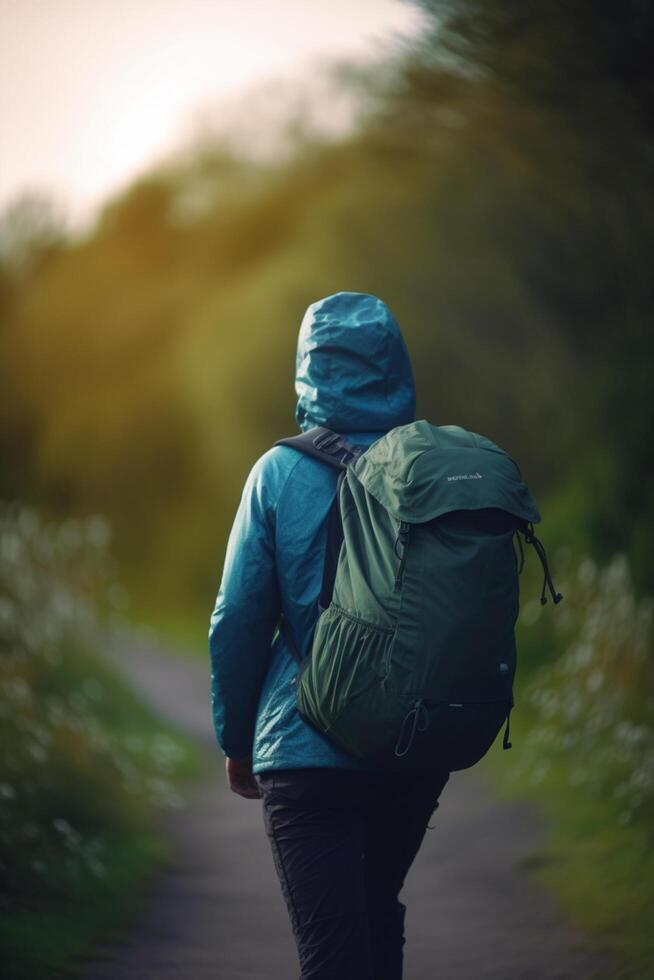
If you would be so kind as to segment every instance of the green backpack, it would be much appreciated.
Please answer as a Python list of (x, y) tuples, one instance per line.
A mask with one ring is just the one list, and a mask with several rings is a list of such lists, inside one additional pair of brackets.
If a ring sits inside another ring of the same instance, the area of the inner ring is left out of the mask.
[[(562, 598), (554, 588), (543, 548), (532, 527), (541, 517), (512, 457), (485, 437), (456, 426), (434, 426), (423, 420), (392, 429), (367, 449), (352, 445), (328, 429), (318, 428), (281, 441), (343, 470), (330, 516), (323, 586), (310, 657), (300, 659), (285, 619), (279, 625), (300, 664), (296, 701), (301, 716), (343, 749), (376, 768), (412, 772), (447, 772), (471, 767), (487, 752), (505, 723), (504, 748), (510, 748), (509, 725), (516, 665), (515, 625), (519, 606), (519, 576), (525, 559), (520, 536), (536, 550), (545, 570), (541, 602), (548, 586), (555, 604)], [(513, 548), (516, 537), (520, 559)]]

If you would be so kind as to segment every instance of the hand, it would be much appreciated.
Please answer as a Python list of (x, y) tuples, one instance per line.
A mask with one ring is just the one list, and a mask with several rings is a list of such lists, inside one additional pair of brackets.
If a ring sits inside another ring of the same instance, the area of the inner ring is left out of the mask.
[(226, 771), (229, 788), (233, 792), (247, 799), (260, 799), (262, 795), (252, 773), (252, 761), (250, 757), (237, 759), (227, 757), (226, 762)]

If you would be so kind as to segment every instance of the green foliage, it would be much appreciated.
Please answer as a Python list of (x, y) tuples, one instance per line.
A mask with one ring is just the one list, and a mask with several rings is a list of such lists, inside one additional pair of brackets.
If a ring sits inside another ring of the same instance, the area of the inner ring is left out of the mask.
[(654, 464), (649, 434), (654, 423), (649, 389), (654, 353), (647, 325), (653, 297), (647, 258), (652, 252), (651, 123), (645, 108), (651, 95), (651, 12), (643, 4), (500, 3), (496, 0), (425, 0), (433, 26), (394, 63), (365, 73), (341, 71), (342, 83), (356, 89), (362, 108), (360, 129), (340, 142), (299, 141), (283, 161), (257, 161), (217, 141), (153, 171), (108, 204), (86, 239), (65, 241), (45, 205), (18, 208), (6, 217), (0, 283), (4, 320), (0, 336), (0, 372), (11, 399), (0, 429), (3, 494), (36, 501), (56, 516), (101, 512), (111, 517), (122, 569), (146, 603), (208, 604), (215, 590), (225, 539), (246, 470), (273, 439), (293, 429), (293, 354), (299, 321), (308, 302), (339, 289), (370, 290), (389, 302), (404, 329), (416, 365), (420, 416), (484, 431), (516, 456), (538, 497), (547, 491), (570, 503), (569, 524), (583, 523), (586, 546), (603, 561), (618, 549), (627, 552), (638, 589), (651, 591)]
[[(493, 753), (489, 760), (494, 784), (507, 797), (533, 797), (546, 820), (542, 843), (524, 862), (524, 867), (552, 890), (572, 921), (591, 935), (594, 947), (608, 955), (606, 971), (601, 974), (607, 980), (649, 980), (654, 953), (651, 919), (654, 906), (654, 860), (650, 825), (642, 822), (619, 823), (620, 806), (610, 799), (585, 792), (570, 784), (568, 764), (560, 761), (550, 766), (546, 774), (535, 783), (527, 783), (512, 772), (504, 773), (506, 753)], [(518, 751), (524, 732), (521, 724), (517, 727), (513, 751)]]
[(488, 760), (496, 779), (508, 793), (532, 796), (541, 803), (549, 821), (544, 847), (528, 863), (558, 893), (574, 919), (592, 930), (599, 945), (614, 956), (609, 975), (616, 978), (645, 978), (654, 953), (650, 923), (654, 900), (652, 833), (654, 810), (654, 659), (652, 655), (652, 600), (636, 597), (625, 557), (619, 554), (601, 568), (588, 558), (578, 561), (570, 552), (557, 554), (557, 584), (566, 598), (555, 610), (526, 598), (531, 587), (526, 588), (519, 624), (519, 666), (515, 709), (512, 718), (513, 749), (508, 753), (491, 753)]
[[(557, 583), (565, 595), (565, 601), (550, 618), (555, 624), (549, 664), (542, 665), (521, 695), (530, 719), (530, 729), (521, 753), (521, 766), (515, 775), (526, 774), (532, 784), (544, 780), (550, 766), (566, 766), (571, 786), (578, 787), (580, 791), (615, 802), (621, 824), (636, 820), (650, 826), (654, 815), (654, 670), (652, 659), (652, 600), (635, 598), (625, 557), (619, 555), (601, 570), (588, 558), (575, 567), (569, 561), (567, 572), (570, 577)], [(522, 636), (531, 631), (541, 633), (542, 620), (539, 604), (527, 603), (522, 614)]]
[(55, 869), (60, 877), (60, 884), (56, 894), (44, 891), (3, 917), (0, 923), (0, 945), (3, 957), (3, 965), (10, 973), (11, 980), (69, 980), (80, 976), (79, 958), (85, 955), (97, 955), (97, 942), (124, 942), (126, 932), (143, 899), (144, 886), (153, 872), (168, 856), (168, 847), (162, 840), (154, 837), (150, 831), (112, 832), (107, 830), (103, 836), (103, 854), (106, 864), (106, 874), (101, 878), (81, 875), (71, 876), (69, 867), (64, 863)]
[[(12, 976), (53, 976), (69, 955), (104, 929), (107, 898), (128, 883), (131, 892), (161, 854), (161, 844), (152, 838), (151, 826), (153, 807), (182, 805), (174, 783), (181, 773), (192, 771), (198, 763), (187, 742), (169, 732), (106, 663), (90, 653), (101, 641), (95, 601), (103, 589), (115, 590), (108, 580), (107, 525), (101, 518), (44, 525), (32, 510), (4, 505), (0, 514), (0, 797), (0, 902), (2, 913), (3, 962), (12, 964)], [(107, 921), (113, 924), (121, 917), (114, 911)], [(37, 931), (44, 930), (41, 941), (34, 943)]]
[(649, 436), (654, 420), (650, 387), (654, 350), (646, 325), (654, 296), (647, 260), (653, 245), (651, 169), (654, 11), (638, 0), (624, 4), (573, 2), (500, 3), (495, 0), (426, 0), (418, 3), (430, 16), (431, 28), (406, 75), (406, 84), (391, 102), (390, 120), (404, 118), (408, 106), (416, 128), (421, 118), (432, 140), (444, 125), (429, 121), (455, 107), (462, 136), (471, 153), (483, 152), (501, 162), (500, 182), (494, 179), (495, 193), (509, 177), (508, 196), (504, 198), (504, 242), (512, 251), (514, 280), (522, 284), (540, 315), (563, 340), (574, 361), (572, 392), (559, 392), (569, 416), (563, 432), (555, 420), (555, 430), (542, 447), (545, 455), (561, 460), (563, 471), (556, 482), (577, 481), (582, 469), (593, 496), (575, 516), (592, 524), (590, 547), (604, 561), (617, 550), (627, 551), (638, 589), (653, 592), (654, 580), (647, 555), (654, 543), (652, 513), (654, 465)]

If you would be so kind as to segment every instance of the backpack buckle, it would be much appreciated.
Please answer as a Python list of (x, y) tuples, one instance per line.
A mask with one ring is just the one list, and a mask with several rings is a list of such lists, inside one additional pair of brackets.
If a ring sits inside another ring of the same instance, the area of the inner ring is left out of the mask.
[(333, 444), (342, 442), (339, 434), (327, 430), (320, 433), (313, 439), (313, 443), (316, 448), (322, 451), (333, 452), (333, 448), (338, 448)]
[(320, 433), (313, 439), (313, 445), (320, 451), (339, 458), (339, 462), (344, 466), (348, 465), (352, 462), (356, 461), (359, 457), (364, 452), (366, 447), (355, 445), (350, 443), (344, 439), (337, 433), (328, 430)]

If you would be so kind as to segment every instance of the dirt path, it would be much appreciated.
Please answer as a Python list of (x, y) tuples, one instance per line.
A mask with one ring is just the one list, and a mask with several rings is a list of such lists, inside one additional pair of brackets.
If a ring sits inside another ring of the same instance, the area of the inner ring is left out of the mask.
[[(209, 708), (208, 665), (172, 657), (142, 643), (131, 642), (111, 654), (160, 711), (215, 752), (215, 767), (206, 781), (196, 787), (184, 809), (171, 815), (165, 823), (174, 844), (171, 865), (154, 880), (146, 905), (127, 942), (103, 951), (105, 958), (87, 962), (87, 980), (293, 980), (299, 976), (295, 949), (262, 824), (260, 804), (231, 795), (224, 784), (222, 757), (214, 741)], [(583, 951), (581, 939), (566, 923), (552, 900), (536, 886), (521, 864), (539, 846), (539, 825), (530, 807), (497, 802), (475, 772), (453, 774), (402, 895), (408, 907), (405, 980), (583, 980), (597, 975), (602, 961)]]

